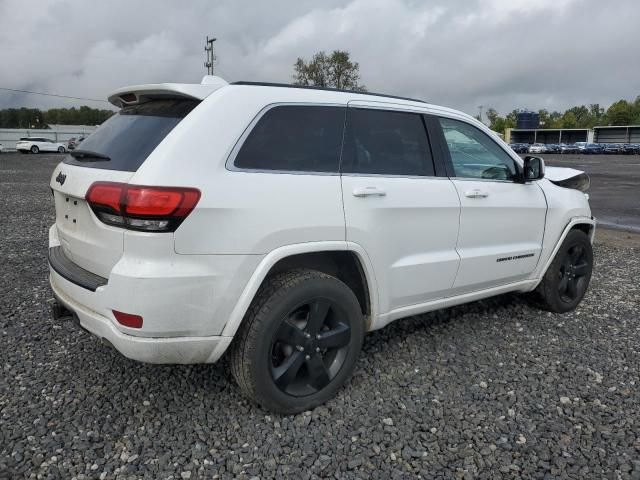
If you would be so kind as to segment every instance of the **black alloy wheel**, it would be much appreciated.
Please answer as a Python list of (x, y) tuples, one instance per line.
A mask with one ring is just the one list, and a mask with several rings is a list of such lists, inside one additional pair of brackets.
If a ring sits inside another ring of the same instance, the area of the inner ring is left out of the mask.
[(574, 228), (567, 235), (544, 275), (533, 296), (535, 302), (542, 308), (553, 312), (562, 313), (574, 310), (582, 300), (586, 293), (590, 282), (593, 266), (593, 253), (590, 238), (585, 232)]
[(273, 380), (280, 390), (290, 395), (301, 396), (313, 394), (326, 387), (337, 374), (345, 362), (351, 337), (351, 330), (343, 308), (329, 298), (315, 298), (296, 307), (284, 317), (271, 343), (271, 355), (270, 372)]
[(586, 290), (583, 284), (587, 281), (586, 276), (590, 272), (590, 268), (584, 246), (579, 243), (571, 246), (568, 250), (558, 272), (559, 278), (558, 289), (561, 299), (567, 303), (573, 303), (577, 298), (580, 292)]
[(348, 380), (354, 371), (364, 338), (365, 324), (362, 308), (353, 290), (336, 277), (312, 269), (296, 269), (275, 274), (264, 281), (236, 333), (230, 351), (231, 371), (241, 391), (250, 398), (264, 407), (278, 413), (291, 414), (311, 409), (331, 399)]

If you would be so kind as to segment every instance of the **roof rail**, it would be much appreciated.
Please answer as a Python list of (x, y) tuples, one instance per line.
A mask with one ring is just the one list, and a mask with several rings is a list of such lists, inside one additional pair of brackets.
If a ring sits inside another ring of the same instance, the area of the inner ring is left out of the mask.
[(417, 102), (422, 103), (426, 103), (424, 100), (406, 97), (377, 93), (327, 87), (297, 85), (281, 83), (244, 81), (231, 82), (230, 85), (238, 85), (261, 86), (278, 87), (302, 89), (328, 91), (359, 94), (373, 96), (383, 97)]

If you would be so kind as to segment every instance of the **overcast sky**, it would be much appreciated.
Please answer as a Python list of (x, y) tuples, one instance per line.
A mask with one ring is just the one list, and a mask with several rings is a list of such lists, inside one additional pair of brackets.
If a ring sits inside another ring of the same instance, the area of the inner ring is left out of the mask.
[[(103, 99), (114, 89), (129, 84), (169, 82), (199, 82), (205, 72), (203, 44), (206, 34), (218, 37), (216, 72), (228, 81), (240, 80), (290, 82), (293, 64), (298, 56), (307, 58), (319, 50), (347, 49), (360, 64), (362, 80), (369, 90), (419, 98), (476, 114), (479, 105), (492, 106), (504, 114), (514, 108), (563, 109), (576, 104), (599, 103), (606, 106), (621, 98), (632, 99), (640, 94), (640, 0), (397, 0), (277, 0), (265, 1), (77, 0), (0, 0), (0, 87)], [(54, 107), (77, 105), (107, 106), (96, 102), (71, 101), (34, 95), (12, 94), (0, 91), (0, 108), (12, 106)]]

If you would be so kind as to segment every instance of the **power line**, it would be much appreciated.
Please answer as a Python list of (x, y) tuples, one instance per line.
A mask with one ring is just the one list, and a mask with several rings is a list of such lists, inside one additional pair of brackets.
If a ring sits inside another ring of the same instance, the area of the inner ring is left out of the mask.
[(18, 93), (22, 93), (31, 94), (61, 98), (90, 101), (96, 102), (109, 103), (108, 101), (104, 100), (88, 98), (63, 95), (41, 92), (36, 92), (32, 91), (15, 89), (0, 87), (0, 90)]

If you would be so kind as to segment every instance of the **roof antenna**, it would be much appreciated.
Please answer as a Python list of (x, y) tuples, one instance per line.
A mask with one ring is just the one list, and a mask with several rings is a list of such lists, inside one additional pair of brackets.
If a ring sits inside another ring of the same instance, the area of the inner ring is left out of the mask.
[(214, 75), (214, 64), (216, 60), (216, 57), (213, 45), (217, 38), (212, 38), (210, 39), (208, 35), (206, 38), (206, 43), (204, 49), (207, 56), (207, 61), (203, 64), (207, 69), (207, 75)]

